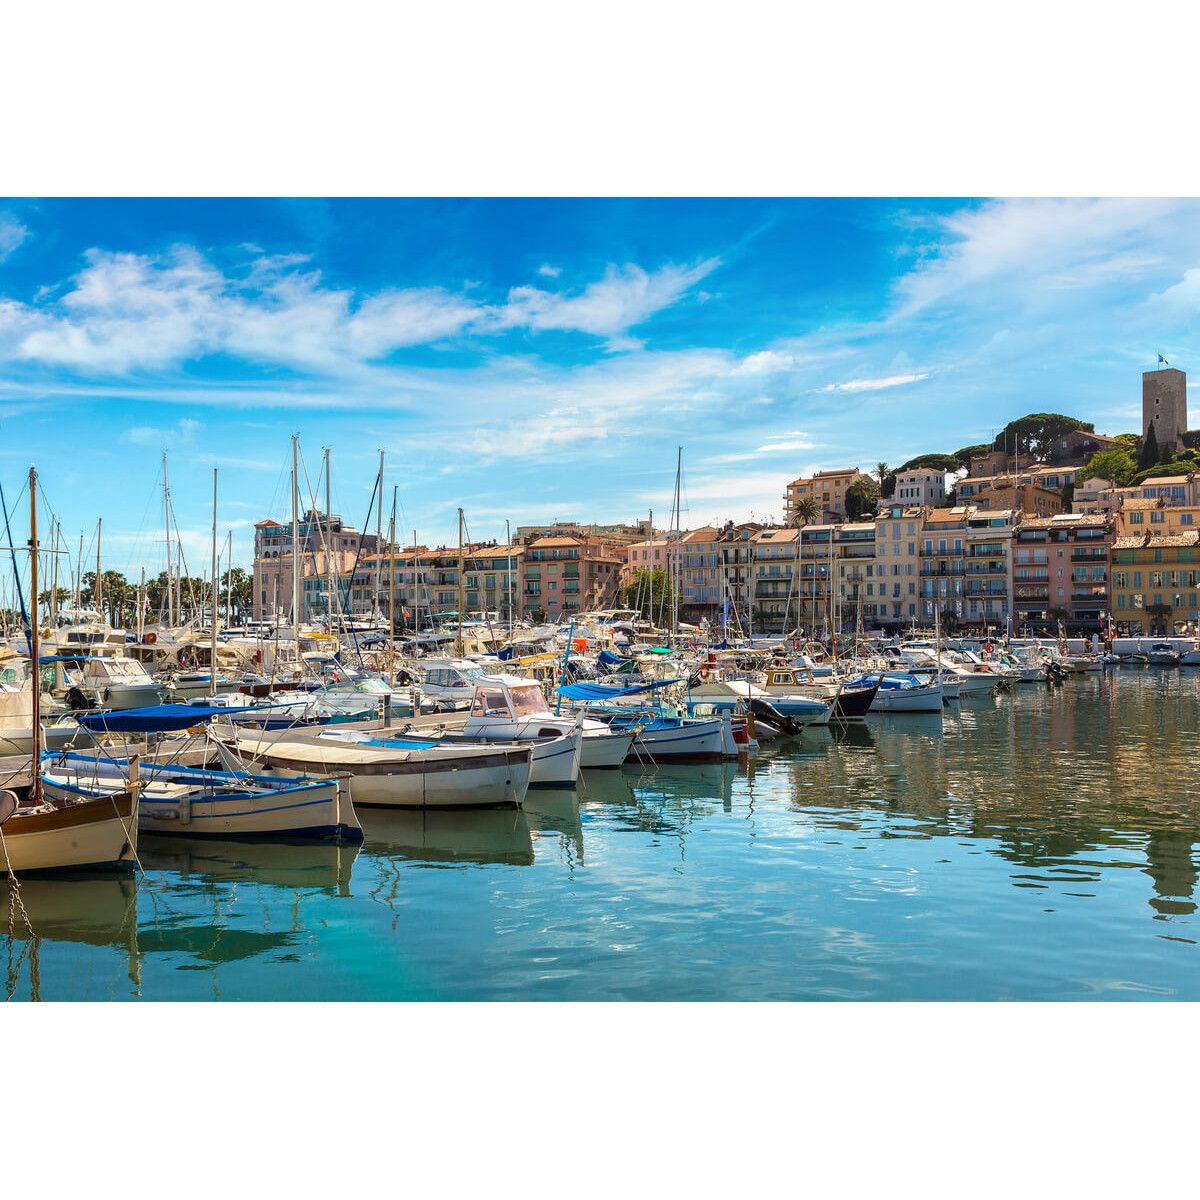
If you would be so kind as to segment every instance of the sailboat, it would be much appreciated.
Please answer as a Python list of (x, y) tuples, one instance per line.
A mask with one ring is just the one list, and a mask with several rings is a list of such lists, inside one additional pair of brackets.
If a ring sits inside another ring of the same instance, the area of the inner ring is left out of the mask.
[[(36, 678), (32, 690), (32, 780), (29, 803), (21, 803), (13, 791), (0, 792), (0, 864), (10, 873), (69, 870), (132, 869), (136, 860), (137, 823), (133, 815), (134, 793), (126, 788), (100, 798), (83, 798), (59, 804), (49, 801), (43, 793), (41, 771), (42, 732), (40, 723), (41, 693)], [(38, 594), (37, 485), (36, 467), (29, 470), (31, 590), (35, 605)], [(39, 662), (40, 636), (36, 610), (29, 623), (31, 662)]]

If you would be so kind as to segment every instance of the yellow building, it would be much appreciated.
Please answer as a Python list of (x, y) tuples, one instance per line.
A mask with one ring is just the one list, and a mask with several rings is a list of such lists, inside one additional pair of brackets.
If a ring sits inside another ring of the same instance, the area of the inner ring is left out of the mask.
[(1116, 538), (1112, 553), (1112, 617), (1120, 631), (1149, 634), (1169, 634), (1185, 628), (1195, 629), (1200, 619), (1200, 564), (1197, 560), (1197, 547), (1200, 543), (1200, 530), (1156, 534), (1148, 529), (1143, 532)]

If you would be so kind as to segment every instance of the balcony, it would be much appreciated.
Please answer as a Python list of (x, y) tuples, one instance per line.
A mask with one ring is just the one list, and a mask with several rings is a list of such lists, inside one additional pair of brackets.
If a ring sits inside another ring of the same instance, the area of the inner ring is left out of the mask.
[(1070, 561), (1075, 562), (1106, 562), (1108, 558), (1107, 549), (1103, 550), (1072, 550), (1070, 557)]
[(989, 576), (1007, 576), (1007, 569), (1006, 565), (993, 563), (983, 564), (977, 564), (972, 562), (967, 564), (965, 572), (967, 576), (976, 576), (980, 575)]
[(975, 598), (980, 597), (1004, 597), (1008, 594), (1006, 587), (986, 586), (969, 582), (968, 581), (965, 593), (967, 597)]
[(1049, 579), (1048, 572), (1033, 572), (1025, 574), (1016, 574), (1015, 579), (1016, 584), (1029, 583), (1048, 583)]
[(932, 563), (922, 563), (920, 573), (922, 577), (938, 577), (961, 576), (966, 572), (961, 562), (948, 565), (936, 565)]
[(1089, 590), (1073, 590), (1071, 597), (1072, 601), (1080, 601), (1097, 602), (1106, 600), (1108, 595), (1107, 588), (1101, 588)]

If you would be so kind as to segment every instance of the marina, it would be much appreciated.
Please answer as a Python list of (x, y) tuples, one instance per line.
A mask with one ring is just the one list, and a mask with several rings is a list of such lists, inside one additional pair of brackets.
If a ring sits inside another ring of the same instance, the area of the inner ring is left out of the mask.
[(281, 844), (142, 835), (137, 849), (146, 873), (74, 881), (27, 879), (21, 889), (36, 938), (17, 937), (10, 950), (9, 995), (31, 999), (31, 955), (42, 999), (1108, 1000), (1200, 998), (1196, 860), (1200, 829), (1191, 797), (1192, 755), (1200, 711), (1200, 673), (1146, 665), (965, 699), (936, 713), (884, 714), (765, 746), (740, 761), (587, 771), (576, 789), (531, 789), (520, 807), (468, 811), (363, 808), (363, 845)]

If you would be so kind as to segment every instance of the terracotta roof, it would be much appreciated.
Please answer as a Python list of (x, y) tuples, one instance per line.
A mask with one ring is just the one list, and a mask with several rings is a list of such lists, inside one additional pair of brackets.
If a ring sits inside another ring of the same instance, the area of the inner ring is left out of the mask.
[(782, 543), (796, 540), (799, 530), (794, 527), (789, 528), (764, 530), (754, 535), (751, 540), (760, 543)]
[(536, 539), (531, 545), (539, 547), (553, 547), (557, 546), (568, 547), (579, 546), (586, 542), (585, 537), (563, 536), (552, 537), (544, 536)]
[(1154, 510), (1165, 507), (1162, 498), (1147, 498), (1130, 496), (1124, 498), (1120, 508), (1125, 511), (1139, 511)]
[(1177, 484), (1184, 484), (1188, 482), (1190, 477), (1186, 475), (1173, 475), (1175, 476), (1151, 477), (1143, 480), (1140, 486), (1144, 487), (1156, 485)]
[(1111, 518), (1107, 516), (1098, 514), (1069, 514), (1063, 513), (1051, 518), (1027, 518), (1021, 523), (1020, 529), (1033, 529), (1074, 528), (1082, 526), (1108, 526), (1111, 522)]
[(1113, 550), (1123, 549), (1175, 547), (1195, 546), (1200, 543), (1200, 530), (1181, 535), (1153, 537), (1149, 532), (1140, 535), (1120, 537), (1113, 542)]
[(693, 541), (714, 541), (719, 531), (716, 527), (710, 526), (687, 532), (681, 539), (682, 543), (687, 543)]

